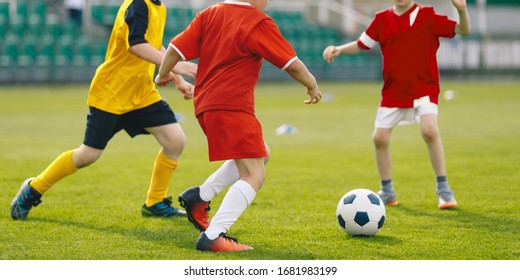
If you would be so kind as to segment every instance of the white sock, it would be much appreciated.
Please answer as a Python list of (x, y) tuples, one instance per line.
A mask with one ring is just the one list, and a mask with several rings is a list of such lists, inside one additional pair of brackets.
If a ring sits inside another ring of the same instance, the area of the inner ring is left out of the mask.
[(233, 184), (226, 194), (218, 211), (212, 219), (210, 224), (205, 233), (210, 240), (216, 239), (222, 233), (226, 233), (232, 225), (236, 222), (239, 217), (250, 204), (256, 195), (256, 192), (249, 183), (239, 179), (235, 184)]
[(230, 185), (236, 182), (239, 178), (239, 174), (237, 166), (234, 160), (227, 160), (210, 176), (206, 180), (200, 187), (200, 197), (205, 201), (209, 201), (224, 189)]

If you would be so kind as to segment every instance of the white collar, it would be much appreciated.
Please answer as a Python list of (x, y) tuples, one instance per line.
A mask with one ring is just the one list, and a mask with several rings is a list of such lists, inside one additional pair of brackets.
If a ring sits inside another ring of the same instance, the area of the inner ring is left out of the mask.
[(237, 1), (231, 0), (225, 0), (224, 3), (231, 4), (240, 5), (251, 6), (251, 4), (246, 2)]

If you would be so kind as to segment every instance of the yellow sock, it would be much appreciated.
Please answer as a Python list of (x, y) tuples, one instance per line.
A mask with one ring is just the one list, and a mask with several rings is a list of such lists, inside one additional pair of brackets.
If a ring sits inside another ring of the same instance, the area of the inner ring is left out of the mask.
[(149, 189), (147, 194), (147, 198), (145, 203), (147, 207), (153, 206), (155, 204), (163, 201), (167, 194), (168, 190), (168, 185), (173, 174), (179, 163), (178, 160), (172, 160), (168, 158), (160, 151), (155, 160), (150, 184)]
[(30, 186), (32, 187), (41, 194), (42, 194), (52, 187), (53, 185), (63, 178), (74, 173), (78, 168), (73, 164), (72, 157), (74, 150), (70, 150), (61, 154), (39, 175), (35, 179), (30, 182)]

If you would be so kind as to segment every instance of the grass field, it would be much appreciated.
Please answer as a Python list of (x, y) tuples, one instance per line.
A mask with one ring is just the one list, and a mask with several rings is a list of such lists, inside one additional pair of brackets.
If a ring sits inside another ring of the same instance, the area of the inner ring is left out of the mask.
[[(153, 219), (141, 217), (140, 209), (145, 197), (154, 158), (159, 148), (152, 136), (140, 136), (131, 140), (124, 132), (116, 135), (99, 161), (60, 182), (44, 195), (42, 204), (32, 210), (27, 221), (11, 221), (9, 206), (22, 181), (39, 173), (61, 152), (77, 147), (83, 139), (86, 115), (87, 86), (31, 87), (0, 87), (0, 210), (0, 260), (34, 259), (99, 260), (123, 259), (214, 260), (520, 260), (520, 254), (520, 93), (520, 83), (489, 82), (444, 82), (441, 90), (454, 89), (458, 97), (450, 102), (441, 99), (439, 121), (445, 148), (449, 180), (460, 206), (456, 210), (440, 211), (436, 207), (434, 176), (417, 125), (395, 128), (392, 145), (394, 182), (401, 205), (387, 208), (387, 220), (381, 232), (370, 238), (350, 238), (339, 228), (335, 215), (337, 201), (348, 191), (355, 188), (379, 189), (371, 139), (374, 119), (379, 100), (379, 83), (321, 83), (321, 90), (333, 94), (333, 101), (312, 106), (304, 105), (304, 88), (294, 83), (260, 85), (257, 91), (257, 115), (263, 125), (265, 138), (273, 154), (267, 168), (267, 180), (253, 203), (231, 229), (228, 234), (254, 247), (254, 251), (228, 254), (202, 253), (195, 250), (195, 243), (199, 234), (186, 219)], [(187, 135), (187, 143), (180, 165), (170, 185), (170, 193), (174, 198), (187, 187), (199, 184), (220, 165), (208, 162), (205, 138), (193, 116), (192, 104), (183, 100), (173, 88), (162, 89), (162, 94), (175, 111), (185, 116), (181, 123)], [(299, 131), (293, 135), (275, 135), (274, 130), (282, 124), (293, 124)], [(212, 203), (212, 215), (221, 203), (222, 193)]]

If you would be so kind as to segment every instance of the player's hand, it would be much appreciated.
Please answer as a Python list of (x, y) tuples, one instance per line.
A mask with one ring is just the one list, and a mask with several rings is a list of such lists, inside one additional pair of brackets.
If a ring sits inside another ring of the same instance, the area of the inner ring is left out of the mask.
[[(323, 52), (323, 58), (326, 62), (331, 63), (332, 63), (334, 58), (340, 54), (340, 52), (336, 46), (330, 45), (326, 47)], [(454, 0), (452, 1), (456, 1), (458, 0)]]
[(189, 78), (195, 79), (198, 67), (198, 65), (194, 63), (190, 62), (178, 62), (175, 66), (172, 71), (177, 74), (184, 76), (191, 77)]
[(193, 98), (194, 90), (194, 86), (190, 83), (187, 82), (183, 80), (183, 81), (177, 84), (176, 86), (178, 90), (182, 93), (185, 100), (189, 100), (189, 99)]
[(162, 76), (158, 74), (155, 79), (155, 83), (159, 86), (162, 87), (168, 85), (175, 77), (175, 75), (173, 73), (169, 72), (167, 76)]
[(319, 91), (317, 87), (315, 88), (307, 88), (307, 94), (309, 97), (309, 99), (305, 100), (304, 103), (307, 104), (315, 104), (319, 102), (321, 100), (322, 96), (321, 92)]
[(465, 10), (467, 6), (466, 1), (467, 0), (452, 0), (452, 3), (457, 10)]

